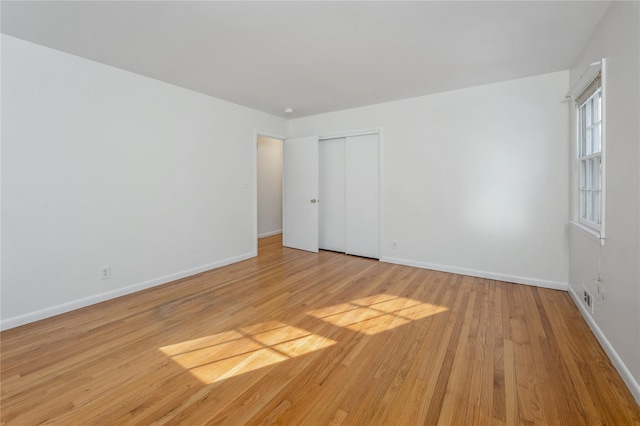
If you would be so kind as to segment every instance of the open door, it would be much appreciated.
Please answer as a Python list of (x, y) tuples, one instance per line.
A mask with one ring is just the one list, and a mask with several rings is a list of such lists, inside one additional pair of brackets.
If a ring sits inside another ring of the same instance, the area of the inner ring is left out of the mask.
[(317, 136), (286, 139), (284, 143), (283, 156), (283, 246), (314, 252), (318, 253), (318, 204), (319, 182), (319, 145)]

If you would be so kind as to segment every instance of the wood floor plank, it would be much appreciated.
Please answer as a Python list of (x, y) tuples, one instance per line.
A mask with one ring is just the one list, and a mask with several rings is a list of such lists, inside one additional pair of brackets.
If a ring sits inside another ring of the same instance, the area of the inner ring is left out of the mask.
[(212, 424), (399, 425), (640, 424), (640, 409), (566, 292), (538, 288), (396, 265), (331, 252), (309, 253), (282, 247), (280, 235), (260, 239), (258, 257), (0, 333), (0, 425), (75, 424), (127, 424), (188, 425)]

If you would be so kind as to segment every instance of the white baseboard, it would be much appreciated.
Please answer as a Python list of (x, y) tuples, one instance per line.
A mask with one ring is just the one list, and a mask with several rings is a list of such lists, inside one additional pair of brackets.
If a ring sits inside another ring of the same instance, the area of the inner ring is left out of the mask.
[(257, 256), (257, 252), (253, 251), (247, 253), (175, 273), (167, 275), (125, 287), (101, 293), (21, 315), (5, 319), (0, 322), (0, 330), (5, 330), (71, 311), (149, 288), (194, 275), (203, 272), (221, 267)]
[(282, 229), (278, 230), (277, 230), (264, 233), (260, 234), (258, 234), (258, 238), (262, 238), (279, 234), (282, 234)]
[(530, 278), (483, 271), (469, 269), (429, 263), (398, 258), (384, 257), (379, 261), (414, 267), (471, 276), (513, 283), (529, 285), (564, 291), (568, 291), (568, 283)]
[(601, 345), (609, 357), (612, 363), (620, 375), (637, 402), (640, 406), (640, 384), (635, 379), (616, 351), (592, 317), (584, 306), (582, 300), (575, 292), (573, 288), (569, 286), (569, 292), (580, 312)]

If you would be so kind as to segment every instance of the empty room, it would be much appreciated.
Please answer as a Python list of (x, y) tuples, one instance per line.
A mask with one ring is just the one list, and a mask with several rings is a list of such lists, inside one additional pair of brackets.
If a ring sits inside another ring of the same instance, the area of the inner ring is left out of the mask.
[(0, 425), (282, 424), (287, 425), (640, 425), (640, 1), (2, 1), (1, 6)]

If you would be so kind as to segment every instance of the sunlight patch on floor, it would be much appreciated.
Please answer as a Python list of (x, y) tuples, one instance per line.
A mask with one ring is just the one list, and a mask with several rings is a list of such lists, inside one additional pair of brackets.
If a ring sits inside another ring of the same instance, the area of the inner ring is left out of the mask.
[(334, 345), (334, 340), (311, 333), (305, 330), (276, 321), (269, 321), (212, 335), (162, 347), (160, 350), (204, 383), (212, 383), (274, 364)]
[(337, 326), (371, 335), (390, 330), (417, 320), (436, 314), (447, 311), (447, 307), (435, 305), (412, 299), (386, 294), (379, 294), (349, 302), (309, 311), (308, 314)]

